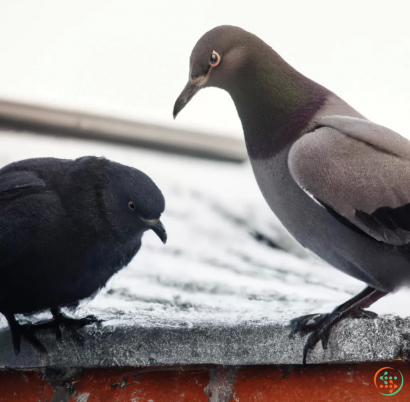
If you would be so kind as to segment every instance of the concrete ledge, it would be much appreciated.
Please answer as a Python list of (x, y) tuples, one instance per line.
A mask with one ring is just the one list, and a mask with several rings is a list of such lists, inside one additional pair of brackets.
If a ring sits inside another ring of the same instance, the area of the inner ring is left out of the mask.
[[(288, 337), (290, 329), (285, 322), (258, 322), (240, 321), (233, 325), (220, 323), (198, 322), (188, 326), (183, 323), (157, 322), (155, 318), (143, 324), (135, 322), (134, 316), (122, 316), (121, 319), (110, 319), (98, 325), (94, 324), (76, 331), (63, 330), (63, 342), (56, 341), (54, 333), (49, 330), (38, 332), (37, 336), (49, 351), (48, 355), (43, 356), (39, 354), (29, 345), (23, 343), (21, 355), (15, 356), (11, 344), (11, 338), (8, 329), (3, 329), (0, 333), (0, 366), (11, 368), (53, 367), (54, 366), (91, 368), (96, 367), (138, 367), (207, 364), (232, 365), (252, 365), (271, 364), (278, 365), (301, 364), (304, 339), (299, 337), (292, 340)], [(348, 319), (340, 323), (331, 334), (328, 350), (323, 350), (320, 344), (308, 356), (308, 364), (387, 361), (391, 361), (402, 357), (402, 351), (408, 347), (409, 320), (390, 316), (384, 316), (377, 319)]]

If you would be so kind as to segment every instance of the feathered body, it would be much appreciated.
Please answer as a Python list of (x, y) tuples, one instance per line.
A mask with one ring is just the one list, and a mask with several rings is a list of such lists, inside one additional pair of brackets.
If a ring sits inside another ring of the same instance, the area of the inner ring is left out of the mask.
[(112, 162), (103, 158), (85, 157), (73, 161), (51, 158), (25, 160), (8, 165), (0, 170), (0, 312), (6, 315), (30, 312), (69, 305), (91, 296), (104, 286), (109, 278), (129, 263), (141, 246), (141, 237), (148, 228), (127, 205), (129, 201), (134, 201), (139, 213), (146, 219), (158, 219), (164, 208), (164, 198), (150, 178), (138, 170)]
[(337, 268), (369, 285), (365, 291), (337, 308), (333, 313), (314, 320), (310, 316), (297, 324), (296, 330), (313, 330), (305, 349), (304, 362), (308, 351), (320, 339), (327, 339), (330, 327), (340, 319), (371, 304), (385, 294), (402, 286), (409, 286), (410, 277), (410, 142), (391, 130), (371, 122), (332, 92), (302, 75), (287, 63), (269, 46), (256, 36), (237, 27), (220, 26), (206, 33), (195, 45), (190, 58), (190, 79), (174, 106), (175, 117), (201, 88), (212, 86), (226, 90), (232, 97), (242, 124), (248, 153), (257, 182), (266, 201), (287, 229), (300, 243)]

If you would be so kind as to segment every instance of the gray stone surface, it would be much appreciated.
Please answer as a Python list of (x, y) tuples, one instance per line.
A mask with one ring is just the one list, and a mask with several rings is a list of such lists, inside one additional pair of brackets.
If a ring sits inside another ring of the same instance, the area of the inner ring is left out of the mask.
[[(51, 330), (37, 334), (50, 353), (42, 357), (24, 342), (20, 356), (15, 356), (11, 346), (10, 334), (4, 318), (0, 317), (0, 367), (29, 367), (62, 366), (78, 367), (147, 366), (187, 364), (298, 364), (302, 362), (303, 338), (289, 339), (289, 319), (305, 314), (329, 311), (362, 289), (364, 285), (324, 264), (293, 241), (268, 208), (257, 187), (249, 166), (184, 158), (127, 147), (69, 139), (61, 139), (0, 131), (0, 166), (27, 157), (52, 156), (70, 158), (93, 154), (102, 155), (125, 164), (136, 166), (150, 175), (164, 192), (168, 204), (163, 219), (169, 234), (169, 242), (164, 247), (153, 233), (144, 235), (142, 250), (130, 265), (113, 278), (94, 300), (85, 303), (75, 312), (79, 316), (95, 314), (103, 320), (102, 324), (88, 326), (77, 331), (63, 330), (63, 342), (57, 342)], [(400, 292), (377, 303), (371, 309), (382, 315), (376, 320), (347, 320), (339, 324), (332, 333), (328, 349), (324, 352), (319, 344), (309, 355), (307, 363), (381, 361), (395, 360), (406, 349), (410, 330), (408, 319), (408, 293)], [(19, 317), (28, 320), (47, 319), (47, 312), (34, 317)]]
[[(149, 318), (142, 322), (129, 315), (114, 317), (99, 325), (93, 325), (75, 332), (63, 331), (63, 342), (56, 341), (53, 333), (48, 331), (39, 333), (39, 338), (50, 352), (46, 355), (39, 355), (30, 345), (24, 344), (20, 356), (15, 356), (11, 346), (9, 330), (0, 331), (0, 367), (43, 367), (58, 366), (81, 367), (148, 366), (206, 364), (241, 365), (268, 364), (301, 364), (304, 339), (299, 337), (293, 340), (288, 339), (289, 329), (286, 321), (273, 322), (267, 319), (260, 321), (239, 321), (235, 324), (228, 324), (218, 321), (184, 323), (173, 320), (157, 320), (155, 316)], [(324, 351), (320, 344), (309, 354), (308, 363), (366, 362), (373, 361), (391, 361), (401, 356), (401, 350), (407, 346), (408, 326), (410, 321), (392, 316), (385, 316), (375, 320), (367, 319), (350, 319), (340, 323), (332, 333), (328, 349)]]

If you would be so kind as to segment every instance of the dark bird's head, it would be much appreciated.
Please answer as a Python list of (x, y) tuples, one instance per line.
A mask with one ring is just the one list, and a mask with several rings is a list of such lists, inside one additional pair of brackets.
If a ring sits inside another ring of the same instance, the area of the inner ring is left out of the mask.
[(119, 231), (130, 236), (152, 229), (165, 245), (167, 240), (167, 234), (165, 228), (160, 220), (160, 216), (164, 212), (165, 206), (165, 201), (161, 191), (151, 179), (144, 173), (140, 170), (113, 162), (109, 162), (107, 169), (107, 186), (104, 192), (104, 197), (105, 207), (110, 215), (110, 222), (116, 226)]
[(165, 244), (167, 238), (167, 232), (159, 219), (165, 208), (165, 201), (161, 191), (151, 179), (144, 173), (134, 168), (110, 161), (104, 158), (89, 156), (76, 159), (68, 175), (68, 191), (73, 195), (64, 201), (70, 203), (70, 209), (73, 219), (80, 221), (82, 226), (87, 225), (91, 231), (98, 231), (108, 232), (117, 239), (125, 242), (139, 240), (144, 231), (152, 229)]
[(175, 103), (173, 113), (174, 119), (179, 113), (199, 90), (206, 87), (218, 87), (227, 90), (235, 83), (238, 74), (246, 65), (256, 47), (267, 46), (264, 42), (254, 35), (238, 27), (232, 26), (219, 26), (209, 31), (202, 36), (196, 44), (191, 54), (190, 61), (189, 80), (182, 92)]

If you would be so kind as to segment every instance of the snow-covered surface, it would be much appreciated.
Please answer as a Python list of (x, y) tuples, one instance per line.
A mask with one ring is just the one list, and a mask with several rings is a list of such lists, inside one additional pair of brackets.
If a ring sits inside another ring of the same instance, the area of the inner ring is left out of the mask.
[[(165, 247), (152, 232), (147, 232), (144, 236), (142, 249), (128, 267), (115, 276), (95, 299), (87, 304), (87, 308), (117, 308), (132, 312), (147, 311), (167, 317), (170, 313), (182, 314), (187, 321), (211, 314), (216, 319), (226, 319), (227, 314), (232, 320), (244, 315), (256, 319), (267, 316), (288, 318), (298, 314), (329, 310), (363, 288), (360, 282), (330, 267), (299, 246), (287, 233), (267, 206), (256, 184), (249, 163), (241, 165), (188, 158), (123, 146), (80, 140), (48, 137), (2, 131), (0, 137), (0, 164), (4, 165), (17, 160), (34, 157), (48, 156), (71, 158), (87, 155), (98, 155), (141, 169), (153, 179), (165, 194), (166, 210), (162, 218), (170, 237)], [(382, 299), (375, 310), (384, 313), (398, 313), (399, 303), (385, 303)], [(255, 234), (261, 234), (279, 247), (273, 248), (263, 241), (257, 240)]]
[[(272, 323), (286, 324), (290, 318), (313, 312), (327, 312), (364, 288), (363, 284), (332, 268), (309, 253), (295, 242), (277, 220), (266, 204), (258, 189), (249, 164), (237, 164), (200, 160), (129, 147), (82, 140), (50, 137), (0, 130), (0, 164), (4, 165), (17, 160), (34, 157), (48, 156), (71, 158), (87, 155), (101, 155), (121, 163), (137, 167), (147, 173), (163, 191), (166, 199), (166, 209), (162, 219), (168, 231), (169, 240), (165, 247), (153, 233), (145, 233), (143, 240), (143, 247), (130, 265), (114, 276), (95, 299), (83, 305), (77, 313), (81, 315), (90, 313), (107, 314), (112, 318), (133, 317), (133, 323), (164, 326), (183, 325), (190, 327), (198, 325), (235, 325), (241, 322), (256, 326)], [(371, 309), (376, 312), (407, 316), (408, 293), (401, 292), (383, 299)]]

